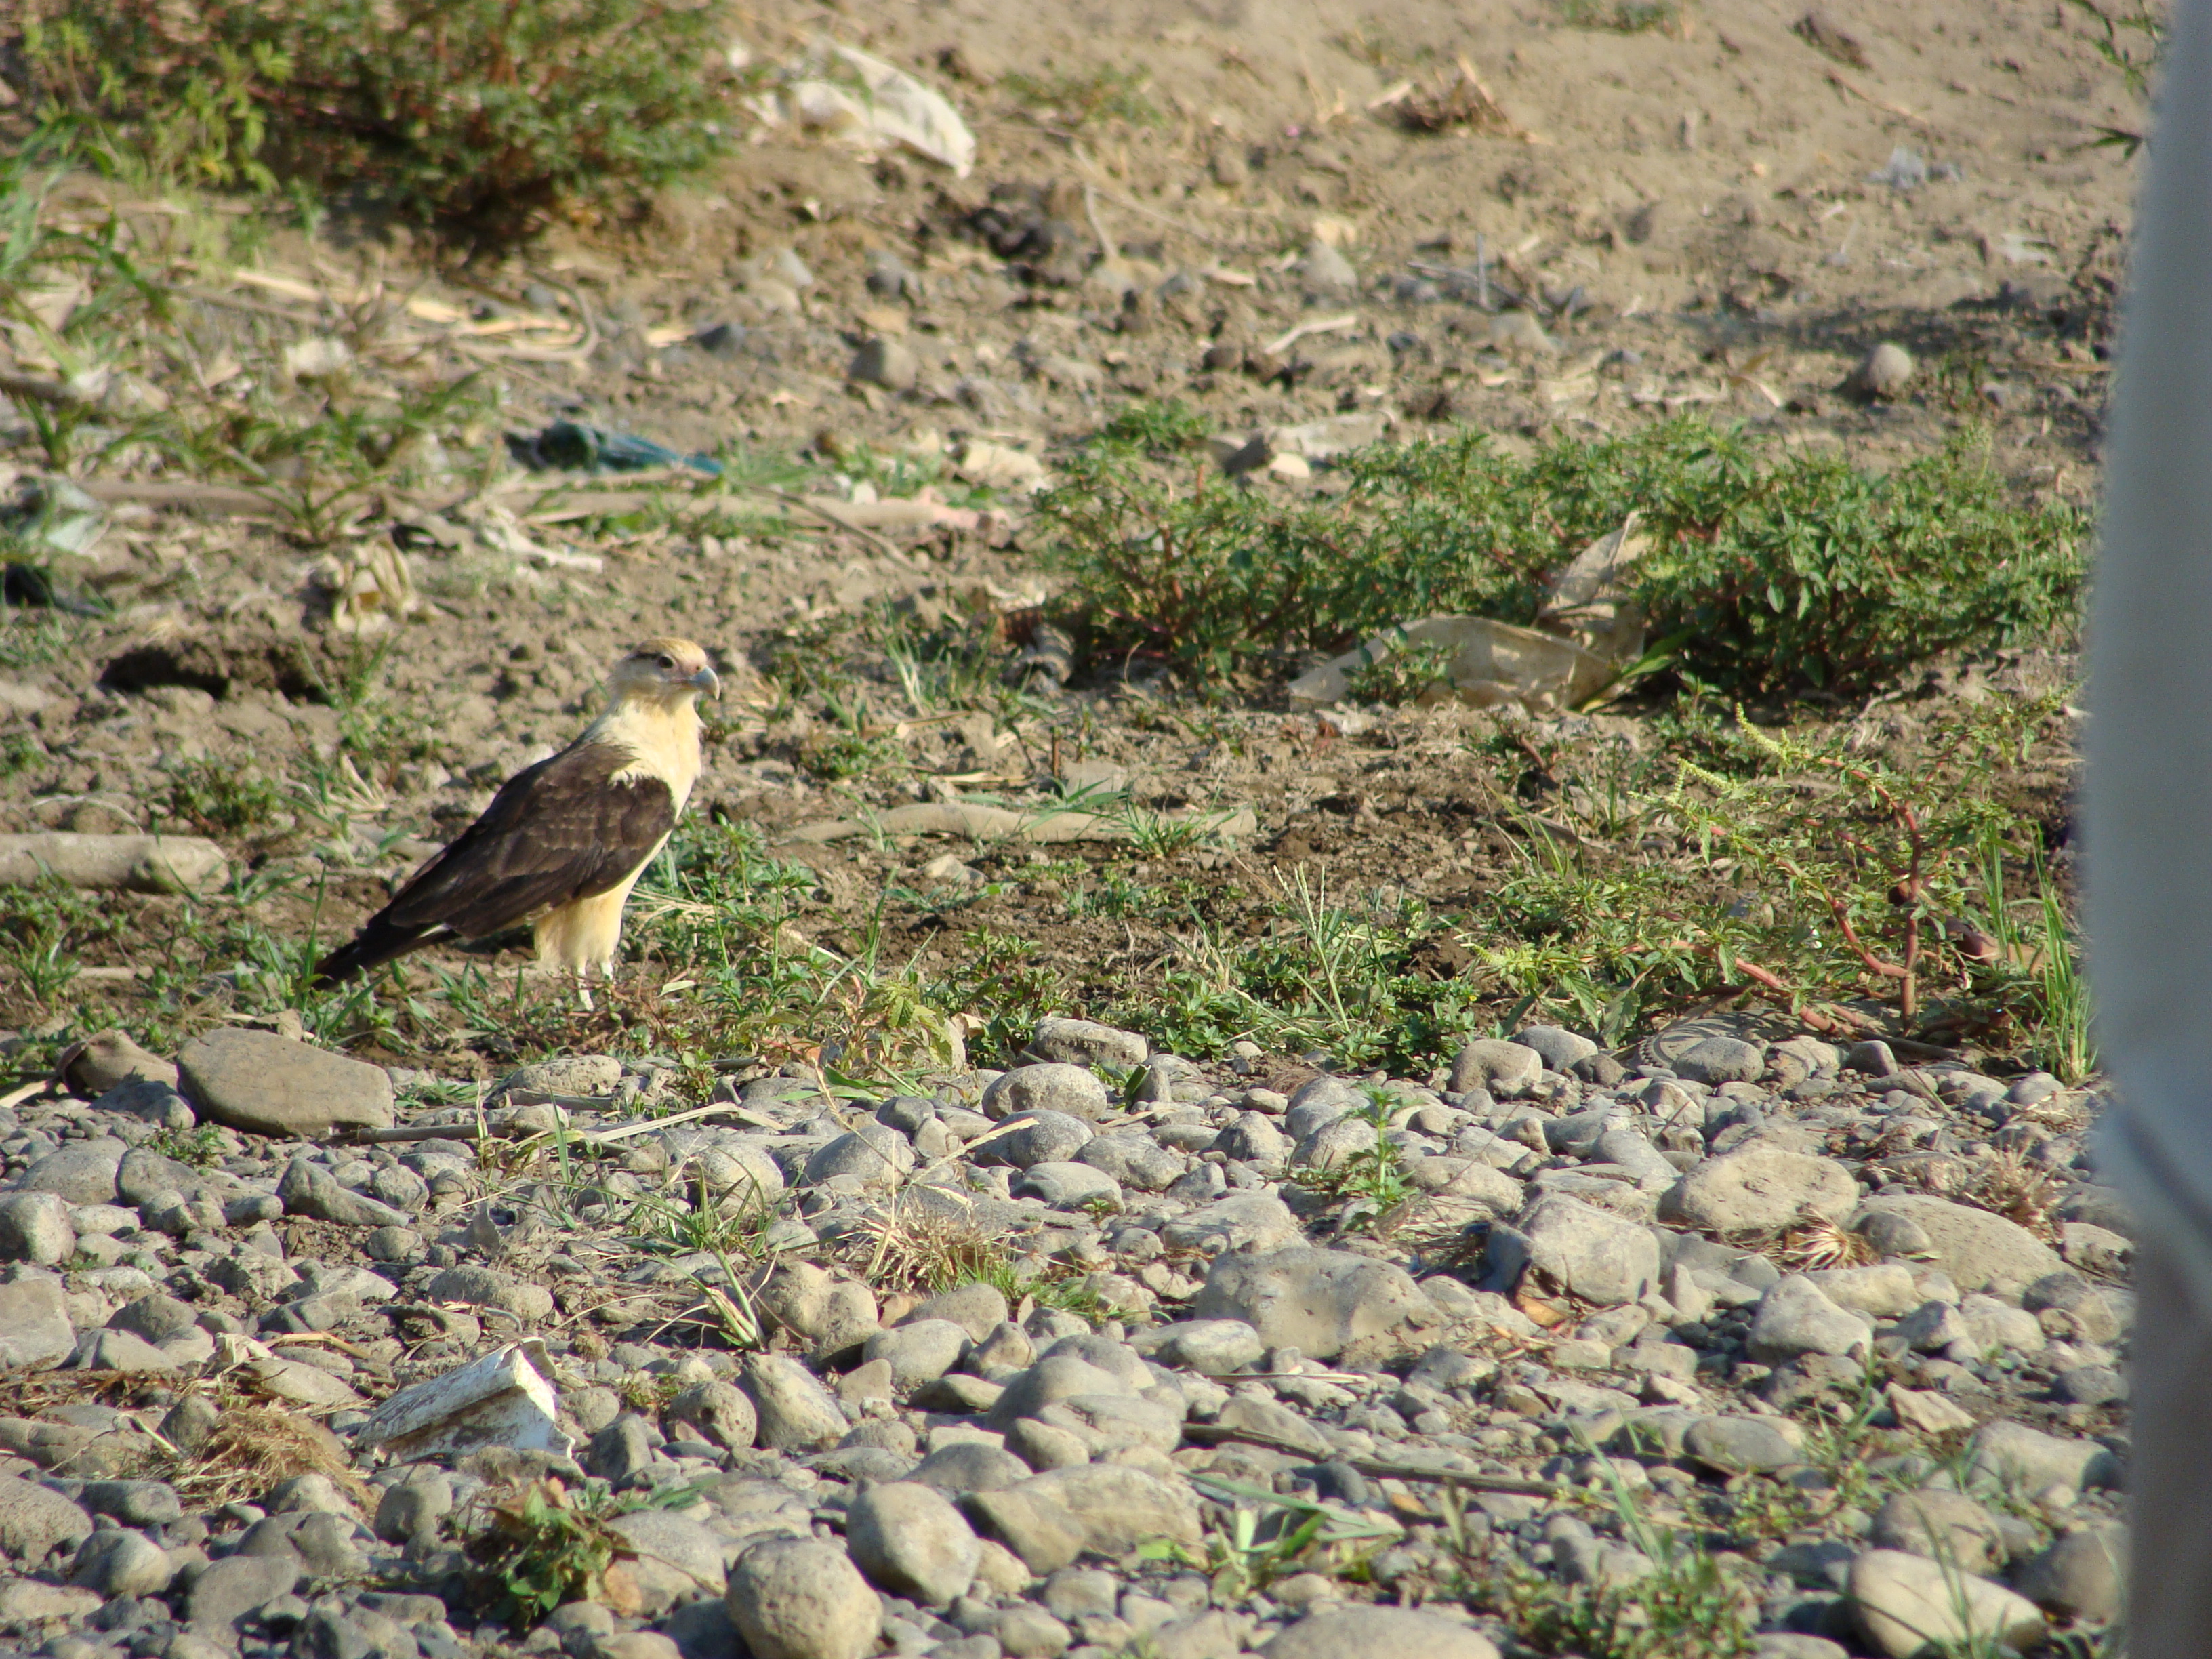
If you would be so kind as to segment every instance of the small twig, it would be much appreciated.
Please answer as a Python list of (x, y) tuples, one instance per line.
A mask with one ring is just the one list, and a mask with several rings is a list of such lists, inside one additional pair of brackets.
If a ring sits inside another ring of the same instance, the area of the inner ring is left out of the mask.
[(1357, 313), (1346, 313), (1337, 317), (1300, 324), (1266, 343), (1261, 349), (1267, 355), (1275, 355), (1309, 336), (1344, 331), (1355, 327), (1360, 319)]
[(1927, 125), (1923, 118), (1907, 109), (1877, 98), (1862, 89), (1836, 70), (1832, 69), (1826, 72), (1826, 79), (1838, 88), (1875, 108), (1920, 126)]

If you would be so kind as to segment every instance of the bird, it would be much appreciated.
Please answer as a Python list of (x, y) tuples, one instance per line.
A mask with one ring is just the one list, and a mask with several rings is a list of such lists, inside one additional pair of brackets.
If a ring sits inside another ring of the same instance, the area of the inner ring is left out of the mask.
[(645, 641), (617, 661), (608, 679), (605, 710), (564, 749), (513, 775), (473, 824), (418, 868), (351, 940), (319, 961), (312, 981), (319, 988), (337, 985), (418, 949), (447, 940), (479, 939), (527, 921), (532, 924), (538, 965), (574, 975), (583, 1007), (592, 1008), (589, 980), (594, 969), (611, 982), (627, 897), (640, 875), (663, 847), (684, 811), (702, 767), (697, 701), (705, 692), (720, 696), (720, 680), (701, 645), (684, 638), (658, 637)]

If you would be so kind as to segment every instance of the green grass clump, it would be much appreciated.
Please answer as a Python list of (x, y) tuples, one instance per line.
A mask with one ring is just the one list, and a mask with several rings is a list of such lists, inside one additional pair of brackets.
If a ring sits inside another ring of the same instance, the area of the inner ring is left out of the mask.
[(2038, 638), (2072, 622), (2081, 592), (2086, 515), (2066, 505), (2023, 506), (1968, 436), (1884, 477), (1832, 457), (1778, 453), (1744, 433), (1684, 417), (1597, 441), (1562, 439), (1526, 462), (1498, 453), (1480, 433), (1364, 451), (1342, 463), (1349, 488), (1337, 498), (1284, 501), (1212, 477), (1178, 459), (1188, 428), (1157, 404), (1128, 414), (1066, 465), (1066, 482), (1040, 499), (1073, 588), (1066, 604), (1102, 654), (1152, 654), (1205, 678), (1284, 667), (1299, 650), (1340, 650), (1387, 625), (1453, 611), (1532, 623), (1551, 574), (1635, 510), (1653, 542), (1630, 579), (1654, 638), (1671, 641), (1673, 672), (1683, 684), (1734, 695), (1865, 692), (1938, 652)]
[(270, 188), (287, 176), (321, 191), (349, 190), (407, 218), (501, 237), (526, 231), (563, 210), (605, 207), (706, 162), (720, 144), (714, 123), (725, 106), (709, 66), (720, 58), (720, 13), (661, 0), (301, 0), (283, 6), (223, 0), (176, 6), (155, 0), (34, 0), (24, 20), (25, 50), (50, 109), (98, 123), (155, 173), (203, 185)]

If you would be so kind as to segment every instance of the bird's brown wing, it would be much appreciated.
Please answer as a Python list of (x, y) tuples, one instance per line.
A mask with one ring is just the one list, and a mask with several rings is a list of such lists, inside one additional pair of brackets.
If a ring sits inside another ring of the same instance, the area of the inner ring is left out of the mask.
[(443, 927), (463, 938), (481, 937), (514, 925), (548, 907), (568, 903), (614, 888), (636, 871), (674, 825), (677, 810), (668, 784), (650, 775), (617, 783), (612, 775), (631, 762), (626, 754), (594, 744), (573, 747), (519, 773), (504, 785), (477, 822), (412, 876), (375, 920), (399, 930)]

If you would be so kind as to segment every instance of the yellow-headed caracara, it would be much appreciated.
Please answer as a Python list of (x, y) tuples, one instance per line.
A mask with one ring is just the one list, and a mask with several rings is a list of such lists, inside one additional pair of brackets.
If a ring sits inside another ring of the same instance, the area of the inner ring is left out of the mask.
[(594, 967), (611, 980), (628, 895), (682, 814), (701, 769), (701, 727), (695, 704), (702, 691), (719, 691), (719, 680), (701, 647), (687, 639), (647, 640), (617, 663), (609, 681), (607, 709), (566, 749), (511, 777), (473, 825), (422, 866), (350, 941), (318, 964), (318, 982), (339, 982), (415, 950), (447, 939), (480, 938), (530, 921), (540, 964), (587, 978)]

